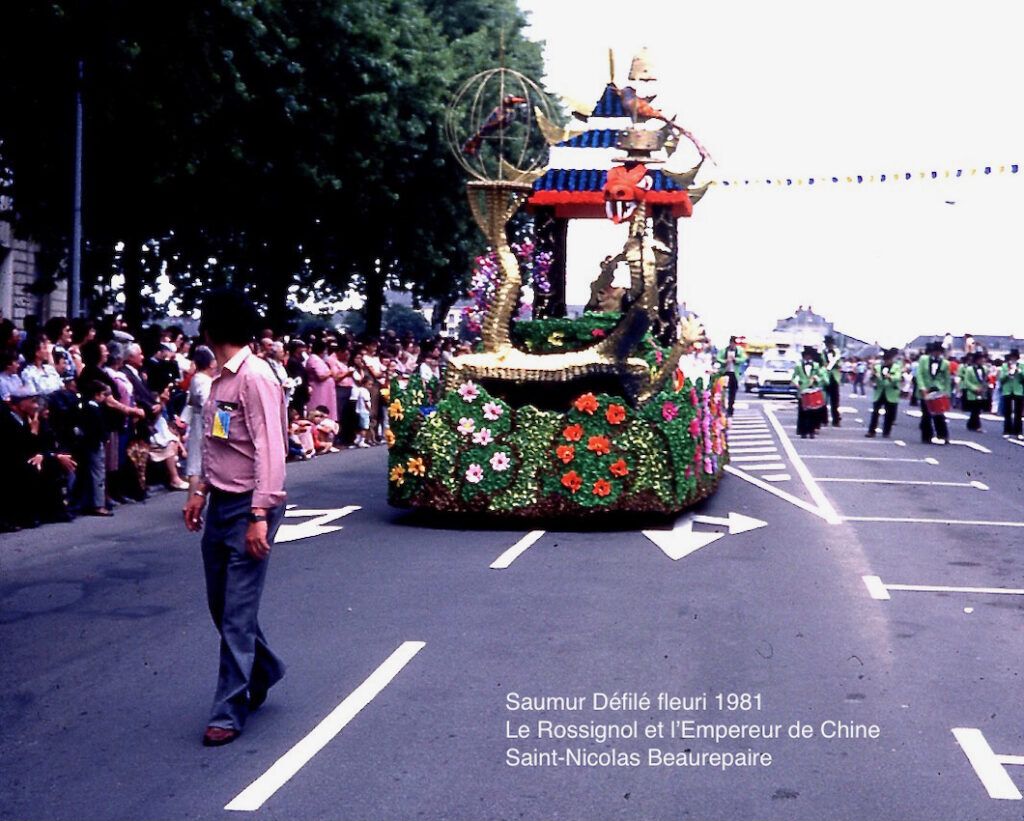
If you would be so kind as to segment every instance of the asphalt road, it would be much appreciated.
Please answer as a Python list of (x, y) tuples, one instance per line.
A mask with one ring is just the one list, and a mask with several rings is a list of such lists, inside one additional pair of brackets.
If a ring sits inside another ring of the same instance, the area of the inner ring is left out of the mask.
[[(675, 560), (630, 521), (614, 532), (545, 532), (523, 550), (527, 528), (483, 530), (418, 520), (385, 505), (384, 450), (349, 451), (289, 468), (289, 493), (296, 513), (359, 506), (342, 517), (306, 512), (286, 520), (295, 539), (275, 545), (260, 618), (290, 671), (236, 743), (216, 750), (199, 746), (217, 666), (217, 638), (205, 608), (198, 538), (180, 526), (181, 495), (165, 494), (115, 515), (0, 537), (0, 817), (7, 819), (612, 819), (1021, 819), (1024, 815), (1024, 629), (1024, 448), (1002, 439), (993, 420), (984, 434), (967, 434), (961, 419), (951, 421), (954, 439), (979, 445), (923, 446), (905, 403), (892, 439), (864, 439), (867, 400), (846, 397), (844, 423), (811, 441), (798, 439), (790, 402), (742, 403), (732, 435), (733, 471), (697, 516), (715, 520), (739, 513), (764, 525), (730, 535), (722, 522), (685, 519), (660, 537)], [(569, 725), (639, 738), (537, 738), (549, 726), (557, 734)], [(724, 725), (743, 738), (672, 738), (696, 725)], [(521, 550), (503, 570), (489, 566), (518, 543)], [(639, 694), (606, 710), (600, 694)], [(691, 700), (675, 709), (657, 704), (659, 693)], [(687, 752), (687, 766), (666, 766), (667, 757)], [(525, 698), (565, 700), (532, 705)]]

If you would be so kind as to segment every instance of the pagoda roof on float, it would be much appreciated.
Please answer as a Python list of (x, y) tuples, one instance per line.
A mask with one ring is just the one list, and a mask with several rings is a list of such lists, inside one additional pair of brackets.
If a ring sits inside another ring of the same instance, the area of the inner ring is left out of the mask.
[[(616, 146), (620, 131), (636, 126), (623, 107), (617, 88), (609, 83), (602, 92), (586, 122), (586, 129), (551, 147), (548, 168), (534, 184), (534, 192), (528, 200), (528, 207), (555, 207), (557, 216), (567, 218), (606, 218), (603, 188), (609, 171), (625, 153)], [(675, 217), (689, 217), (693, 210), (686, 190), (657, 168), (648, 166), (651, 188), (646, 197), (647, 204), (671, 206)], [(573, 128), (584, 124), (576, 121)]]

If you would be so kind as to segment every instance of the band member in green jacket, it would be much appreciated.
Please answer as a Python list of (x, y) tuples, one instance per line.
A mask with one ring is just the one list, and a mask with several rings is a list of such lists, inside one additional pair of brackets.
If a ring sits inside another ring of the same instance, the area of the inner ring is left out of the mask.
[(732, 417), (735, 398), (738, 387), (738, 377), (747, 358), (745, 351), (737, 343), (736, 336), (731, 336), (727, 347), (719, 351), (717, 358), (718, 373), (728, 377), (728, 392), (727, 415)]
[(931, 443), (934, 435), (943, 440), (943, 444), (948, 444), (949, 438), (947, 422), (944, 414), (932, 415), (924, 401), (928, 394), (935, 392), (949, 396), (951, 392), (951, 380), (949, 364), (942, 354), (942, 342), (934, 341), (928, 344), (925, 355), (918, 359), (916, 377), (917, 385), (921, 399), (921, 437), (923, 443)]
[(963, 407), (970, 415), (966, 426), (969, 431), (982, 431), (980, 414), (987, 401), (988, 385), (986, 375), (986, 358), (983, 351), (965, 355), (958, 373), (962, 390)]
[(842, 379), (840, 364), (842, 356), (835, 344), (834, 336), (825, 336), (825, 350), (823, 354), (824, 368), (828, 372), (829, 380), (825, 389), (828, 398), (831, 411), (832, 425), (836, 427), (840, 427), (841, 417), (839, 409), (840, 399), (840, 387)]
[(1022, 428), (1022, 409), (1024, 409), (1024, 374), (1020, 368), (1019, 357), (1019, 350), (1015, 348), (1010, 350), (1004, 363), (1000, 369), (998, 377), (1002, 397), (1004, 421), (1004, 437), (1015, 436), (1019, 439), (1024, 439), (1024, 428)]
[(896, 359), (897, 348), (890, 348), (883, 352), (883, 359), (875, 364), (872, 376), (873, 392), (873, 408), (868, 431), (866, 437), (875, 438), (880, 411), (884, 406), (885, 414), (883, 425), (883, 437), (889, 437), (897, 416), (898, 403), (900, 396), (900, 386), (903, 367), (902, 362)]
[[(797, 365), (793, 372), (791, 379), (801, 393), (811, 388), (821, 388), (823, 391), (829, 378), (828, 374), (821, 365), (818, 351), (813, 347), (807, 346), (803, 348), (802, 362)], [(817, 418), (820, 410), (804, 410), (802, 398), (798, 397), (797, 433), (803, 438), (814, 438), (817, 427)]]

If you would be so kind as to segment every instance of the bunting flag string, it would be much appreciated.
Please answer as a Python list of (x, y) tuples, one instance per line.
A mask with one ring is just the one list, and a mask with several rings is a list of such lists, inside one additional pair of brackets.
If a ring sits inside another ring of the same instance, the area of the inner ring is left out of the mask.
[(998, 174), (1018, 174), (1021, 166), (1015, 163), (995, 166), (949, 169), (942, 171), (927, 171), (866, 174), (826, 175), (809, 177), (747, 178), (711, 181), (710, 185), (730, 187), (760, 185), (765, 186), (826, 186), (836, 184), (865, 184), (927, 180), (950, 179)]

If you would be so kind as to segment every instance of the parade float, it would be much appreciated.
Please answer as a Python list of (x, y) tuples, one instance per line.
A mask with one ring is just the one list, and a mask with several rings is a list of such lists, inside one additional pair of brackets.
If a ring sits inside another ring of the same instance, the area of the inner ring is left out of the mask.
[[(705, 189), (693, 185), (706, 153), (691, 135), (651, 104), (652, 73), (643, 55), (632, 62), (628, 85), (616, 86), (613, 75), (594, 108), (560, 125), (545, 94), (529, 79), (509, 69), (494, 69), (473, 77), (462, 87), (449, 110), (446, 129), (453, 152), (472, 178), (466, 186), (472, 213), (489, 244), (488, 301), (480, 319), (480, 339), (473, 352), (453, 358), (441, 383), (412, 377), (404, 386), (392, 383), (389, 400), (389, 500), (392, 505), (439, 512), (526, 518), (590, 516), (599, 511), (674, 514), (715, 492), (728, 456), (721, 384), (689, 379), (677, 365), (703, 333), (696, 321), (680, 321), (677, 305), (677, 220), (688, 216)], [(626, 242), (602, 261), (585, 314), (576, 318), (565, 317), (565, 259), (567, 226), (573, 219), (609, 219), (624, 226)], [(532, 318), (519, 320), (525, 268), (539, 260), (547, 270), (544, 289), (534, 279)], [(671, 173), (661, 167), (681, 144), (695, 146), (701, 161), (687, 172)], [(523, 219), (532, 219), (534, 244), (527, 253), (508, 239), (510, 221)]]

